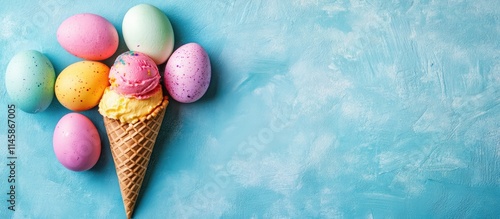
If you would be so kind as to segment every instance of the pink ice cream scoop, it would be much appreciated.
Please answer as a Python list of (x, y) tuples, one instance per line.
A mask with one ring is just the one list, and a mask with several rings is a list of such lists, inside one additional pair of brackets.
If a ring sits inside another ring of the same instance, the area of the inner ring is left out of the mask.
[(146, 99), (152, 96), (157, 90), (161, 76), (160, 76), (158, 68), (154, 61), (149, 57), (143, 53), (132, 51), (128, 51), (118, 56), (110, 70), (109, 78), (112, 89), (121, 94), (128, 97), (134, 97), (138, 99)]

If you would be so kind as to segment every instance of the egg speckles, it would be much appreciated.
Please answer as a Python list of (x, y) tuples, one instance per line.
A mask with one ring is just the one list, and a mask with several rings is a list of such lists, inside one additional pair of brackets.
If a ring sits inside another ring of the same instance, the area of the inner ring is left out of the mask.
[(60, 103), (67, 108), (74, 111), (81, 111), (91, 109), (97, 105), (106, 87), (109, 86), (108, 78), (110, 69), (109, 67), (102, 63), (94, 61), (82, 61), (73, 64), (65, 68), (58, 76), (55, 85), (55, 94)]
[(43, 111), (49, 107), (54, 95), (54, 90), (55, 72), (53, 66), (47, 57), (38, 51), (33, 50), (29, 50), (18, 53), (12, 58), (7, 67), (5, 75), (5, 82), (6, 90), (11, 100), (22, 110), (29, 113), (35, 113)]
[(164, 83), (171, 97), (176, 100), (183, 103), (190, 103), (196, 101), (202, 97), (207, 90), (210, 83), (211, 75), (211, 65), (207, 52), (198, 44), (194, 43), (190, 43), (182, 46), (175, 50), (168, 61), (165, 68)]

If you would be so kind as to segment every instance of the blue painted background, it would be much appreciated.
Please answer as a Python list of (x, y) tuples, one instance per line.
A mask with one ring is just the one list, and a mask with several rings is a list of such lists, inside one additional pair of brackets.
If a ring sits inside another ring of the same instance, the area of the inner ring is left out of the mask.
[[(200, 1), (148, 1), (165, 12), (173, 24), (177, 47), (188, 42), (197, 42), (205, 47), (212, 61), (213, 79), (206, 97), (193, 104), (170, 103), (135, 213), (138, 218), (410, 218), (434, 217), (499, 218), (500, 209), (500, 2), (493, 0), (414, 0), (340, 0), (242, 1), (206, 0)], [(70, 112), (54, 100), (47, 111), (33, 115), (18, 111), (16, 115), (17, 133), (17, 198), (15, 214), (7, 210), (7, 124), (0, 122), (0, 218), (124, 218), (124, 211), (113, 164), (101, 117), (95, 109), (84, 112), (97, 126), (103, 142), (103, 151), (96, 166), (87, 172), (71, 172), (58, 163), (52, 149), (52, 134), (58, 119)], [(24, 49), (35, 49), (45, 53), (53, 63), (57, 73), (79, 59), (64, 51), (57, 42), (55, 33), (60, 23), (73, 14), (87, 12), (99, 14), (113, 23), (121, 35), (121, 21), (126, 11), (136, 3), (107, 3), (95, 0), (68, 3), (61, 0), (37, 1), (19, 1), (7, 0), (0, 6), (0, 79), (3, 83), (7, 63), (14, 54)], [(5, 122), (9, 100), (2, 84), (0, 91), (0, 119)], [(127, 50), (121, 38), (120, 52)], [(113, 58), (104, 62), (111, 65)]]

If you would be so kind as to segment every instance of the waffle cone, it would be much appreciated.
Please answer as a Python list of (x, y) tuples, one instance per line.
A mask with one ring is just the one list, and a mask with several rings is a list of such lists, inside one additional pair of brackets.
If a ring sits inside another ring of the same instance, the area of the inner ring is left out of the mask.
[(165, 111), (168, 104), (168, 99), (165, 95), (163, 102), (149, 115), (134, 123), (123, 123), (118, 120), (108, 118), (104, 116), (104, 123), (109, 140), (113, 159), (114, 161), (122, 197), (127, 218), (131, 218), (147, 168), (156, 140), (159, 131), (162, 123)]

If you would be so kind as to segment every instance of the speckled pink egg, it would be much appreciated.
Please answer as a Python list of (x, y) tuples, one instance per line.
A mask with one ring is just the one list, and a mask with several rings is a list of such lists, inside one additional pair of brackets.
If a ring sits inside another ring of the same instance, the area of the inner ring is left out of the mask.
[(84, 115), (77, 113), (69, 113), (62, 117), (57, 124), (53, 136), (53, 148), (58, 161), (65, 167), (74, 171), (83, 171), (92, 168), (98, 161), (101, 151), (101, 141), (97, 130), (93, 123)]
[(164, 83), (168, 92), (173, 99), (183, 103), (190, 103), (196, 101), (202, 97), (208, 89), (211, 77), (211, 64), (207, 53), (198, 43), (189, 43), (178, 48), (170, 57), (166, 64), (164, 76)]
[(88, 13), (83, 13), (71, 16), (62, 22), (57, 31), (57, 40), (64, 49), (73, 55), (88, 60), (103, 60), (112, 56), (117, 50), (119, 42), (117, 30), (109, 21), (99, 15)]

